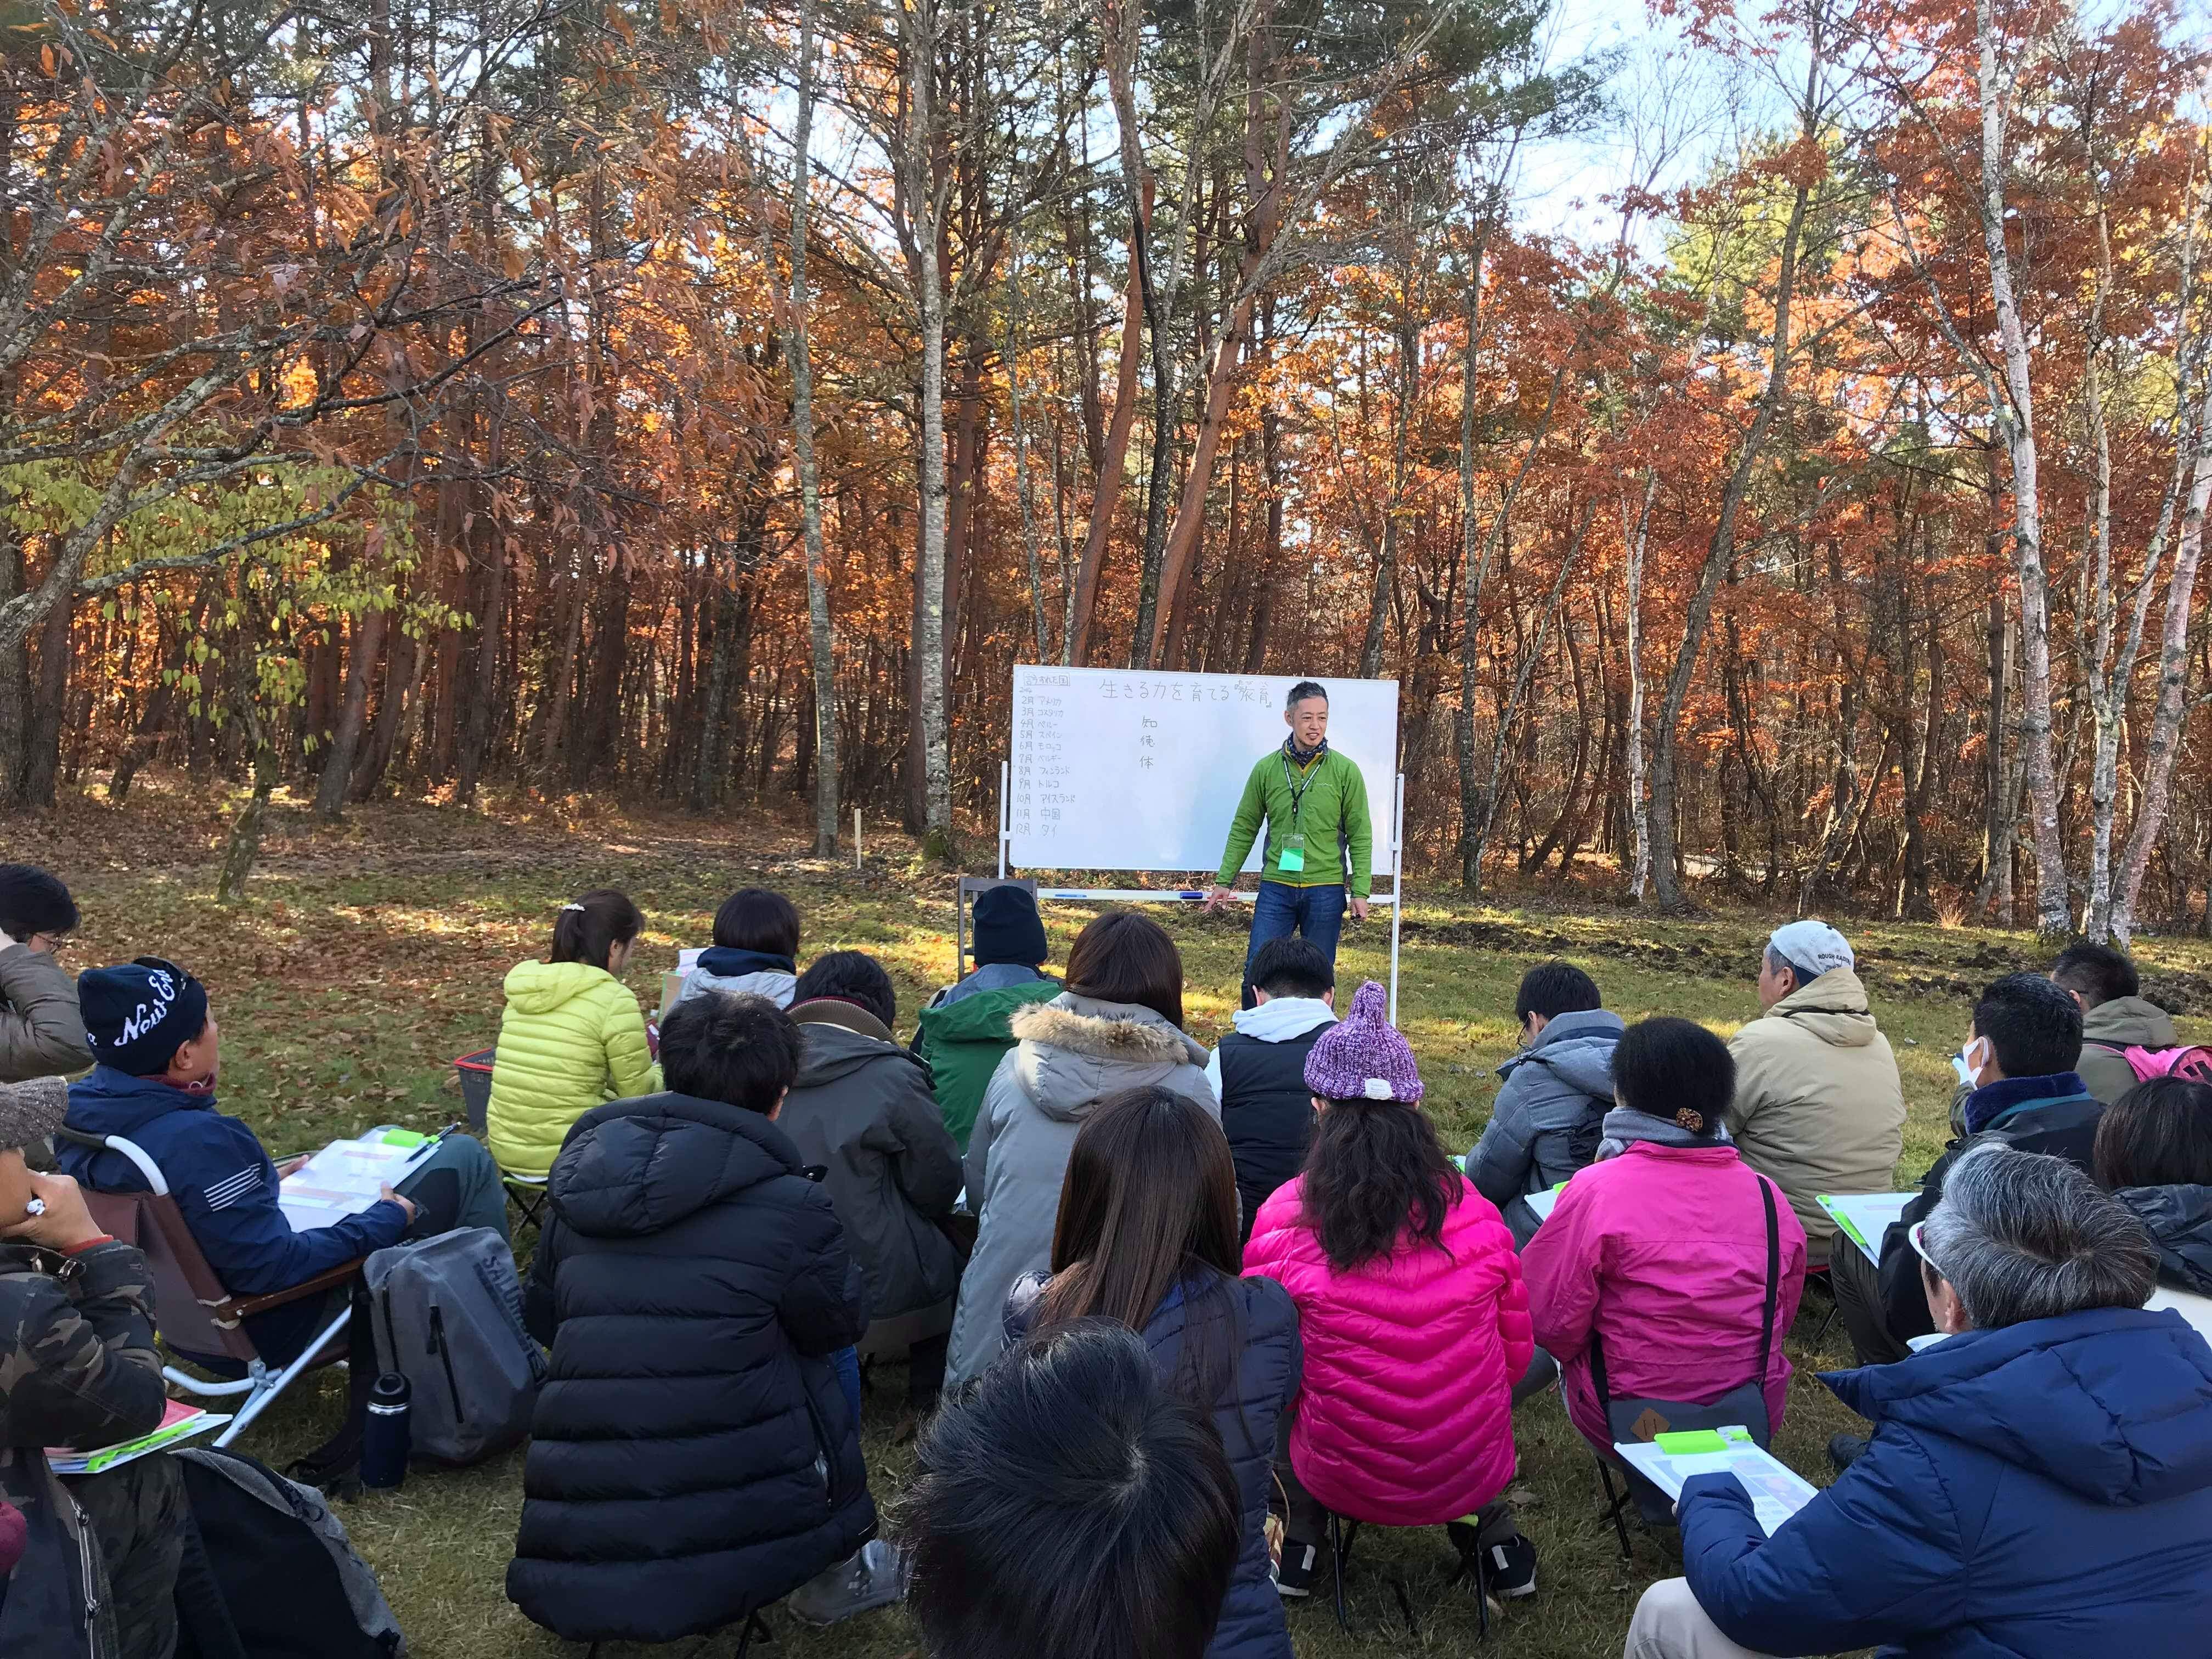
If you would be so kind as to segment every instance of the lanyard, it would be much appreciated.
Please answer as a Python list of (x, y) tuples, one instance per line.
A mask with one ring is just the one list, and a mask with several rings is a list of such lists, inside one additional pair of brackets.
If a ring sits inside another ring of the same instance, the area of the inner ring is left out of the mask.
[(1287, 787), (1291, 795), (1293, 815), (1292, 834), (1302, 834), (1302, 809), (1304, 794), (1309, 792), (1327, 751), (1325, 742), (1294, 777), (1291, 763), (1288, 742), (1280, 752)]

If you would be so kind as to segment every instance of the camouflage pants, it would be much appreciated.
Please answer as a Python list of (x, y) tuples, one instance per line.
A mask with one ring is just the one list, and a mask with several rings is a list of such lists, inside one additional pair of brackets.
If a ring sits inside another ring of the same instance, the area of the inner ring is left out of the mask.
[(109, 1582), (108, 1605), (118, 1634), (119, 1659), (172, 1659), (177, 1646), (176, 1581), (189, 1512), (181, 1478), (172, 1457), (156, 1453), (100, 1474), (69, 1478), (65, 1482), (99, 1539)]

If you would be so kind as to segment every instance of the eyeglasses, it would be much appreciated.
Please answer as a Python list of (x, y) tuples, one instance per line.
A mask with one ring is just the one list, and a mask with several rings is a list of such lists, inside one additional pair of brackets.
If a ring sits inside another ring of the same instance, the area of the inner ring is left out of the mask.
[(70, 939), (66, 934), (49, 933), (40, 933), (31, 935), (25, 944), (34, 950), (42, 945), (48, 953), (58, 956), (67, 947)]
[(1939, 1276), (1948, 1280), (1948, 1275), (1930, 1254), (1926, 1245), (1924, 1236), (1926, 1223), (1923, 1221), (1913, 1224), (1908, 1230), (1906, 1236), (1909, 1243), (1915, 1253), (1929, 1268)]

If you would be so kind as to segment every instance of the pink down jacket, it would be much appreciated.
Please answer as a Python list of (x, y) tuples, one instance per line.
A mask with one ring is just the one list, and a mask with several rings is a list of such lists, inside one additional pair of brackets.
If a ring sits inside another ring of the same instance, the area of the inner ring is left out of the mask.
[(1443, 1249), (1401, 1240), (1390, 1255), (1340, 1273), (1327, 1259), (1316, 1232), (1303, 1220), (1303, 1176), (1279, 1188), (1260, 1209), (1244, 1256), (1246, 1273), (1275, 1279), (1288, 1289), (1299, 1312), (1305, 1364), (1290, 1451), (1296, 1474), (1316, 1500), (1343, 1516), (1391, 1526), (1432, 1525), (1465, 1516), (1503, 1492), (1516, 1474), (1510, 1392), (1533, 1358), (1530, 1318), (1513, 1241), (1494, 1206), (1469, 1186), (1446, 1215)]
[[(1578, 1171), (1522, 1255), (1537, 1340), (1561, 1363), (1573, 1424), (1593, 1443), (1611, 1444), (1592, 1384), (1589, 1354), (1593, 1330), (1602, 1340), (1609, 1385), (1615, 1395), (1705, 1402), (1753, 1379), (1766, 1282), (1765, 1228), (1756, 1176), (1730, 1146), (1670, 1149), (1639, 1140), (1618, 1157)], [(1771, 1428), (1781, 1425), (1792, 1370), (1782, 1346), (1802, 1297), (1807, 1250), (1805, 1232), (1786, 1198), (1776, 1188), (1780, 1263), (1773, 1340), (1764, 1382)]]

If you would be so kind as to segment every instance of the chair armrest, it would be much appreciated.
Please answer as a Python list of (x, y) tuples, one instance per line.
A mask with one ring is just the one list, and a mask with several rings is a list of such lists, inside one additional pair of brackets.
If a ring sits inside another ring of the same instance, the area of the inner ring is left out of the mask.
[(228, 1297), (221, 1302), (208, 1304), (216, 1324), (228, 1329), (246, 1316), (264, 1312), (342, 1285), (362, 1268), (365, 1256), (339, 1265), (297, 1285), (279, 1291), (251, 1297)]

